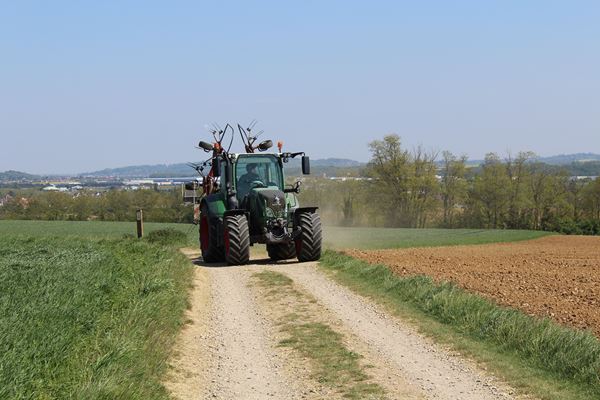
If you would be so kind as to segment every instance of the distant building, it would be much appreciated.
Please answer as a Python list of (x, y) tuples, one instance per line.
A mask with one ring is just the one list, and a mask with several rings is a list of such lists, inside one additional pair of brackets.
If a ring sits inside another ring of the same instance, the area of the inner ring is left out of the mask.
[(8, 194), (3, 197), (0, 197), (0, 207), (1, 207), (10, 202), (13, 198), (10, 194)]
[(50, 185), (45, 187), (41, 190), (46, 191), (50, 191), (63, 192), (67, 192), (69, 189), (65, 187), (57, 187), (54, 185)]

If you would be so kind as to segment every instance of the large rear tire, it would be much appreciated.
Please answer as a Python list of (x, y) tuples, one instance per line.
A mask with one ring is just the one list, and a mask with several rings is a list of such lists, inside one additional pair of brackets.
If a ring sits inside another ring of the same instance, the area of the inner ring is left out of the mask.
[(229, 265), (238, 265), (245, 264), (249, 261), (250, 255), (250, 243), (248, 223), (245, 215), (225, 216), (225, 230), (224, 234), (225, 248), (225, 259)]
[(301, 234), (295, 241), (295, 249), (298, 260), (302, 262), (309, 261), (315, 261), (320, 260), (322, 248), (322, 229), (320, 217), (317, 213), (304, 212), (297, 216), (298, 225), (301, 229)]
[(199, 233), (200, 245), (203, 261), (207, 263), (224, 262), (224, 252), (222, 247), (218, 246), (217, 235), (218, 230), (216, 224), (211, 222), (208, 212), (208, 206), (204, 203), (201, 208)]
[(268, 244), (266, 245), (267, 251), (269, 256), (271, 260), (275, 261), (282, 260), (291, 259), (296, 257), (295, 242), (288, 242), (290, 243)]

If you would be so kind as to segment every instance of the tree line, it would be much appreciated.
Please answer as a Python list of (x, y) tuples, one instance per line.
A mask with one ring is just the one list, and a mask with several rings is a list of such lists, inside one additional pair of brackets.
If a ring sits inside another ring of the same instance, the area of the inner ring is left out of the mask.
[(144, 210), (144, 220), (151, 222), (193, 222), (193, 208), (183, 204), (180, 190), (175, 189), (166, 191), (148, 190), (127, 191), (123, 190), (110, 190), (98, 193), (93, 191), (80, 191), (75, 194), (59, 192), (45, 192), (36, 190), (16, 191), (7, 192), (12, 199), (0, 208), (0, 219), (64, 220), (136, 221), (136, 210), (140, 208)]
[(396, 135), (390, 135), (370, 143), (371, 160), (362, 174), (366, 179), (339, 181), (316, 179), (308, 181), (300, 198), (306, 203), (312, 203), (321, 207), (324, 219), (332, 223), (350, 226), (358, 226), (471, 228), (548, 230), (567, 233), (600, 234), (600, 179), (574, 179), (566, 170), (538, 162), (532, 152), (522, 152), (502, 158), (495, 153), (487, 154), (483, 163), (476, 167), (469, 166), (465, 156), (458, 156), (446, 151), (440, 154), (426, 151), (421, 147), (411, 151), (402, 147), (400, 138)]
[[(469, 166), (466, 156), (457, 156), (447, 151), (440, 154), (419, 147), (413, 150), (404, 149), (398, 135), (388, 135), (369, 144), (371, 159), (366, 168), (345, 180), (334, 180), (312, 177), (305, 180), (300, 196), (301, 205), (317, 205), (325, 224), (351, 226), (470, 228), (547, 230), (573, 234), (600, 234), (600, 179), (575, 179), (564, 169), (538, 162), (532, 152), (523, 152), (502, 157), (494, 153), (488, 153), (480, 166)], [(141, 190), (137, 191), (111, 190), (98, 193), (83, 190), (77, 194), (31, 190), (11, 192), (12, 199), (0, 207), (0, 219), (85, 220), (134, 221), (136, 208), (144, 208), (146, 220), (156, 222), (193, 222), (193, 208), (183, 204), (180, 190)]]

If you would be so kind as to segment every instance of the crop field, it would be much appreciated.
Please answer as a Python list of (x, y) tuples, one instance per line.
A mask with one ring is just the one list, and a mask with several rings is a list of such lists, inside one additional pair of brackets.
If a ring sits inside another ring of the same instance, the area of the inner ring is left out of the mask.
[(600, 237), (582, 236), (551, 236), (527, 242), (433, 248), (427, 249), (378, 250), (374, 251), (355, 250), (347, 251), (349, 255), (369, 262), (386, 265), (397, 275), (406, 276), (424, 274), (432, 277), (438, 281), (451, 281), (468, 290), (482, 295), (500, 304), (517, 308), (528, 314), (550, 318), (562, 324), (593, 331), (600, 338)]
[[(130, 222), (86, 221), (49, 221), (27, 220), (0, 220), (0, 235), (22, 235), (35, 237), (44, 236), (69, 236), (103, 238), (119, 238), (125, 235), (136, 235), (136, 222)], [(169, 223), (150, 223), (146, 222), (144, 225), (144, 233), (146, 234), (155, 230), (171, 228), (184, 232), (190, 240), (190, 244), (198, 242), (198, 232), (196, 227), (191, 224)]]
[[(191, 266), (187, 259), (172, 248), (133, 239), (80, 238), (71, 236), (45, 236), (6, 235), (6, 228), (16, 224), (2, 222), (3, 232), (0, 236), (0, 399), (62, 398), (169, 398), (160, 381), (166, 369), (171, 346), (183, 322), (183, 313), (187, 304), (187, 290), (191, 276)], [(28, 224), (18, 225), (29, 229), (36, 227), (54, 227), (56, 232), (66, 225), (59, 223)]]
[(548, 235), (548, 232), (521, 230), (493, 230), (471, 229), (422, 229), (400, 228), (374, 228), (324, 227), (324, 238), (326, 247), (338, 249), (356, 248), (361, 249), (374, 249), (424, 247), (479, 244), (502, 242), (509, 242), (533, 239)]

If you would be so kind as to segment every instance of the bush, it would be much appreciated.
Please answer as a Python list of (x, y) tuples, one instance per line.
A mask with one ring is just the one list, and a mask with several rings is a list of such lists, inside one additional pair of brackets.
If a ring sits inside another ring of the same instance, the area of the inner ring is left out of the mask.
[(585, 220), (580, 222), (579, 223), (579, 227), (582, 233), (586, 235), (599, 235), (600, 233), (600, 221), (596, 220)]
[(187, 236), (184, 232), (171, 228), (161, 229), (150, 232), (147, 236), (147, 240), (151, 243), (166, 245), (170, 246), (177, 245), (185, 245), (187, 242)]
[(575, 221), (571, 218), (562, 218), (555, 221), (548, 225), (547, 230), (559, 232), (568, 235), (600, 235), (600, 222), (596, 220), (588, 219), (585, 220)]

